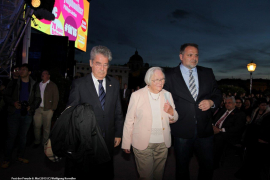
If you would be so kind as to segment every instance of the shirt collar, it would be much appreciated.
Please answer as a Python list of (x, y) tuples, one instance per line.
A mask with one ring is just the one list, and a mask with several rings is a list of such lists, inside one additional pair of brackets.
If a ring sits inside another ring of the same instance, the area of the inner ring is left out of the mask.
[(40, 84), (47, 84), (51, 81), (49, 80), (45, 83), (43, 83), (43, 81), (40, 82)]
[[(98, 83), (98, 79), (92, 74), (94, 73), (91, 73), (93, 81), (95, 82), (93, 83)], [(105, 79), (105, 77), (103, 80), (104, 83)]]
[(231, 111), (227, 110), (227, 111), (229, 114), (236, 108), (232, 109)]
[[(191, 70), (186, 67), (181, 63), (180, 65), (180, 69), (182, 73), (187, 74), (189, 74), (189, 70)], [(197, 68), (195, 67), (191, 69), (193, 70), (192, 71), (193, 73), (197, 73)]]

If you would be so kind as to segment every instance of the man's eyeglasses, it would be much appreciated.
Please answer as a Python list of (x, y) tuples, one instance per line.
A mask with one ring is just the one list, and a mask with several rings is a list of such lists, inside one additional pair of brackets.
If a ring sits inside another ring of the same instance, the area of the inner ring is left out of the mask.
[(151, 80), (155, 83), (162, 82), (162, 84), (165, 80), (165, 78), (161, 78), (163, 79), (159, 79)]
[(13, 72), (19, 72), (19, 70), (15, 70), (14, 68)]
[(236, 102), (237, 104), (242, 102)]
[(109, 64), (104, 64), (98, 63), (94, 63), (94, 65), (100, 68), (103, 66), (105, 69), (109, 68)]

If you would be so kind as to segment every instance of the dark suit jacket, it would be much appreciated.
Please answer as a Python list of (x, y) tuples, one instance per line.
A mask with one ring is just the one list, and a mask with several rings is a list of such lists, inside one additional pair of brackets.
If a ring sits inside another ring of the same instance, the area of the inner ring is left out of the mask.
[[(245, 126), (246, 120), (246, 116), (244, 112), (235, 108), (227, 117), (224, 121), (221, 127), (225, 129), (225, 132), (221, 132), (215, 135), (216, 136), (223, 136), (223, 139), (232, 144), (236, 144), (240, 142)], [(217, 115), (213, 121), (214, 126), (216, 123), (222, 116), (227, 110), (225, 107), (223, 110), (217, 113)]]
[(203, 111), (198, 108), (198, 105), (202, 100), (209, 99), (213, 101), (215, 105), (215, 107), (219, 107), (220, 103), (222, 99), (222, 95), (220, 91), (217, 87), (217, 85), (212, 69), (199, 66), (197, 66), (198, 79), (199, 87), (199, 92), (196, 102), (193, 98), (183, 78), (182, 74), (180, 70), (180, 66), (178, 66), (167, 72), (165, 76), (166, 80), (165, 82), (164, 89), (168, 90), (172, 95), (176, 107), (176, 111), (179, 113), (179, 118), (177, 122), (171, 125), (172, 135), (177, 137), (184, 138), (193, 138), (195, 132), (195, 128), (197, 125), (197, 137), (208, 137), (213, 135), (212, 120), (212, 114), (211, 109)]
[(120, 99), (119, 94), (119, 82), (115, 79), (111, 77), (106, 76), (106, 95), (104, 111), (102, 110), (100, 102), (93, 82), (92, 75), (90, 74), (86, 76), (73, 81), (68, 102), (68, 106), (73, 106), (84, 103), (90, 104), (93, 108), (97, 122), (100, 127), (106, 143), (108, 149), (111, 156), (113, 156), (114, 142), (114, 137), (122, 137), (123, 125), (123, 118)]

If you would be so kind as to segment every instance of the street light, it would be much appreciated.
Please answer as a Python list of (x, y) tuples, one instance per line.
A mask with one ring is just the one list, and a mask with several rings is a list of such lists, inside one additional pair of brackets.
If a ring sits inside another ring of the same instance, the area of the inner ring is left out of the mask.
[(256, 64), (255, 63), (254, 64), (252, 60), (251, 63), (247, 64), (247, 68), (250, 73), (250, 95), (252, 91), (252, 72), (254, 72), (256, 68)]

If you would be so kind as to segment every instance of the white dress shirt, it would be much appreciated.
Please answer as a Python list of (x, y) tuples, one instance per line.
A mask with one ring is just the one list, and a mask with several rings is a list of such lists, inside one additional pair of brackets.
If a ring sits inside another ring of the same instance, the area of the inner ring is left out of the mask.
[(44, 100), (43, 102), (44, 96), (44, 92), (47, 85), (50, 81), (49, 79), (47, 82), (43, 83), (43, 82), (42, 80), (39, 84), (41, 96), (42, 102), (41, 100), (40, 107), (44, 107)]
[[(180, 70), (182, 74), (184, 80), (189, 90), (189, 69), (186, 67), (181, 63), (180, 68)], [(197, 96), (199, 93), (199, 85), (198, 78), (197, 69), (195, 66), (192, 70), (192, 74), (195, 80), (196, 89), (197, 91)]]
[[(98, 96), (99, 96), (99, 83), (97, 78), (94, 78), (96, 77), (92, 74), (94, 73), (91, 73), (94, 85)], [(105, 92), (106, 94), (106, 78), (104, 78), (102, 84)]]

